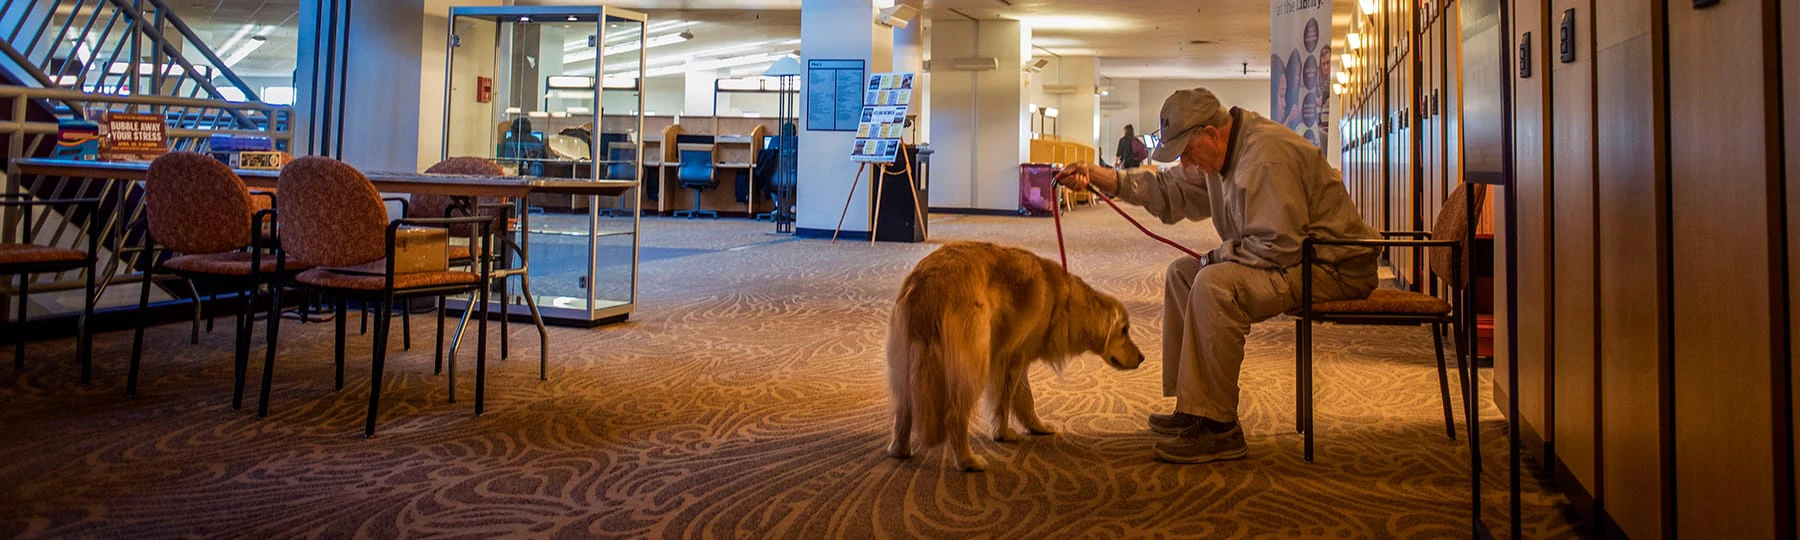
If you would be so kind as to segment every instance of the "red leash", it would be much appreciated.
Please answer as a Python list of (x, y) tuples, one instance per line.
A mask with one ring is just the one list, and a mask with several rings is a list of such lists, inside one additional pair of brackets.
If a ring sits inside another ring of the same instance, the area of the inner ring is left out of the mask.
[[(1113, 200), (1090, 184), (1087, 190), (1099, 197), (1120, 215), (1146, 235), (1164, 243), (1198, 260), (1204, 259), (1200, 254), (1176, 242), (1152, 232), (1118, 206)], [(1055, 222), (1059, 251), (1064, 271), (1068, 270), (1064, 236), (1060, 219), (1060, 206), (1059, 201), (1052, 201), (1052, 211)]]

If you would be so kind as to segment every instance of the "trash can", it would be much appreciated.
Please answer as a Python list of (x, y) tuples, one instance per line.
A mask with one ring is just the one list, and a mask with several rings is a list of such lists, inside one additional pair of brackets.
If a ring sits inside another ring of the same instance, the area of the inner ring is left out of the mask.
[(1045, 163), (1023, 163), (1020, 168), (1019, 189), (1019, 211), (1020, 215), (1050, 216), (1057, 202), (1057, 190), (1054, 180), (1059, 167)]

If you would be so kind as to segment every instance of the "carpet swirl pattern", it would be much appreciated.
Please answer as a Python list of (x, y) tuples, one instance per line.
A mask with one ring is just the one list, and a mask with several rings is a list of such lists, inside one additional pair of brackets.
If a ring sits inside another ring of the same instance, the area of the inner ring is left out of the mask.
[[(78, 386), (68, 340), (32, 343), (26, 371), (0, 370), (0, 537), (638, 537), (767, 538), (958, 537), (1051, 538), (1228, 537), (1430, 538), (1468, 537), (1468, 455), (1460, 417), (1456, 441), (1445, 438), (1429, 333), (1425, 328), (1320, 327), (1317, 339), (1318, 462), (1303, 463), (1293, 418), (1293, 323), (1281, 318), (1254, 327), (1243, 375), (1243, 416), (1251, 454), (1243, 461), (1191, 466), (1157, 463), (1144, 418), (1174, 405), (1160, 394), (1161, 280), (1173, 251), (1144, 237), (1102, 207), (1067, 215), (1071, 270), (1128, 304), (1136, 341), (1153, 357), (1135, 372), (1115, 372), (1095, 358), (1076, 359), (1062, 374), (1034, 370), (1040, 413), (1062, 432), (1013, 444), (978, 441), (992, 468), (981, 475), (957, 472), (943, 448), (902, 461), (884, 455), (890, 419), (884, 380), (883, 335), (892, 298), (910, 265), (945, 240), (978, 239), (1018, 245), (1054, 258), (1057, 248), (1049, 219), (934, 216), (931, 243), (914, 245), (802, 240), (768, 234), (767, 222), (644, 220), (644, 246), (686, 251), (642, 265), (639, 307), (630, 322), (589, 330), (553, 328), (549, 381), (537, 380), (537, 336), (526, 324), (512, 326), (513, 359), (489, 362), (487, 415), (472, 416), (473, 361), (461, 361), (456, 403), (431, 368), (430, 317), (415, 316), (415, 349), (391, 353), (378, 435), (368, 441), (359, 436), (369, 388), (368, 336), (352, 335), (346, 389), (332, 391), (331, 324), (284, 324), (271, 417), (229, 410), (232, 338), (228, 321), (190, 346), (186, 323), (150, 328), (141, 395), (122, 397), (129, 331), (98, 336), (94, 385)], [(1535, 481), (1527, 481), (1524, 517), (1530, 538), (1570, 536), (1575, 526), (1562, 518), (1563, 497)], [(1483, 404), (1490, 516), (1504, 510), (1504, 423), (1493, 404)], [(1217, 242), (1206, 223), (1161, 228), (1199, 249)], [(250, 376), (260, 378), (261, 341)]]

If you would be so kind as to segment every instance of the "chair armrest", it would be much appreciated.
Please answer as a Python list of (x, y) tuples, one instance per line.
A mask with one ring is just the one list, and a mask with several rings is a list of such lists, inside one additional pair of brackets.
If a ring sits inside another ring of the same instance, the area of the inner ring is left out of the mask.
[(410, 215), (410, 206), (408, 198), (400, 197), (384, 197), (380, 200), (384, 202), (394, 202), (399, 203), (401, 210), (401, 215), (403, 218)]
[(1378, 234), (1385, 238), (1403, 237), (1422, 238), (1430, 238), (1432, 233), (1428, 231), (1383, 231)]
[(277, 202), (276, 195), (274, 192), (255, 190), (251, 190), (247, 193), (252, 197), (266, 197), (269, 201), (269, 207), (274, 208)]
[[(436, 226), (436, 228), (447, 228), (451, 225), (462, 224), (471, 224), (476, 226), (476, 230), (471, 232), (471, 238), (479, 234), (485, 244), (490, 242), (492, 218), (488, 216), (471, 216), (469, 217), (439, 218), (402, 218), (389, 223), (385, 232), (385, 262), (386, 288), (393, 289), (394, 263), (397, 230), (404, 225), (427, 226)], [(485, 258), (477, 257), (477, 260), (482, 260), (480, 267), (483, 282), (487, 282), (487, 276), (490, 270)]]
[(1382, 247), (1453, 247), (1460, 246), (1461, 242), (1457, 240), (1412, 240), (1390, 239), (1308, 239), (1303, 240), (1303, 250), (1312, 246), (1349, 246)]

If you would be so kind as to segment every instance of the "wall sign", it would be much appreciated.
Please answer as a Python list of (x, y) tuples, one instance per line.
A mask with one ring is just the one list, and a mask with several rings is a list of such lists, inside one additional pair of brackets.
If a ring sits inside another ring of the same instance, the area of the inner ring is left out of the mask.
[(1271, 0), (1271, 119), (1292, 129), (1322, 150), (1328, 141), (1330, 96), (1332, 3), (1315, 0)]
[(863, 103), (864, 61), (860, 59), (821, 59), (808, 61), (806, 85), (807, 105), (807, 116), (806, 129), (810, 131), (857, 131), (861, 118), (860, 114)]
[(108, 113), (101, 125), (102, 136), (101, 157), (106, 160), (127, 161), (148, 161), (168, 152), (165, 120), (159, 115), (146, 114)]

